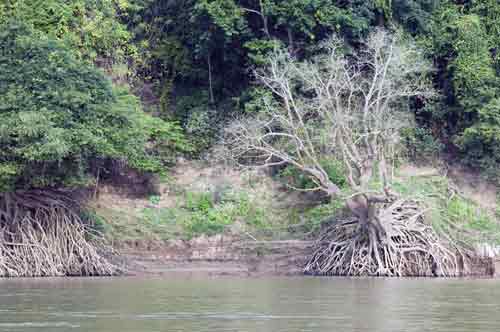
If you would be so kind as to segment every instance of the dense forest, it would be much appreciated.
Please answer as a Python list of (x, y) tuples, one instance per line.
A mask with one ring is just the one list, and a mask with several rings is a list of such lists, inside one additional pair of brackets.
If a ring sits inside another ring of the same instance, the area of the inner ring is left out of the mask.
[[(0, 240), (0, 275), (113, 274), (116, 270), (100, 256), (101, 244), (96, 248), (89, 244), (96, 235), (92, 227), (75, 227), (89, 223), (84, 199), (101, 182), (112, 182), (121, 174), (134, 171), (150, 182), (167, 175), (179, 155), (192, 160), (211, 155), (214, 147), (225, 146), (217, 156), (243, 166), (268, 166), (285, 177), (289, 188), (323, 192), (322, 201), (343, 199), (350, 214), (359, 219), (359, 227), (353, 230), (352, 223), (333, 225), (326, 235), (332, 243), (345, 243), (330, 251), (318, 250), (307, 267), (311, 273), (390, 275), (426, 274), (457, 275), (457, 250), (441, 245), (439, 231), (430, 231), (425, 223), (414, 225), (423, 210), (415, 200), (397, 198), (405, 188), (394, 186), (391, 167), (405, 160), (420, 163), (458, 164), (496, 184), (500, 179), (500, 3), (495, 0), (17, 0), (0, 0)], [(58, 235), (56, 224), (73, 227), (69, 241), (55, 245)], [(42, 232), (41, 246), (27, 248), (15, 245), (37, 237)], [(61, 248), (69, 243), (84, 243), (76, 256)], [(344, 260), (348, 255), (360, 263), (346, 267)], [(420, 254), (405, 254), (418, 241)], [(453, 244), (465, 252), (462, 237)], [(2, 260), (2, 252), (9, 252), (10, 260)]]

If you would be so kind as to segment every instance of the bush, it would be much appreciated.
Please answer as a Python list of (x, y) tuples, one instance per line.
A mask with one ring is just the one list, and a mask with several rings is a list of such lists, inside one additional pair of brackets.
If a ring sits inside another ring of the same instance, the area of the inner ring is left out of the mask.
[(222, 233), (230, 226), (238, 221), (247, 226), (259, 227), (263, 225), (264, 210), (254, 206), (248, 196), (244, 193), (237, 194), (230, 192), (225, 193), (220, 201), (216, 202), (213, 194), (208, 192), (202, 193), (195, 193), (189, 192), (186, 193), (184, 209), (188, 211), (183, 220), (183, 227), (188, 237), (198, 236), (202, 234), (211, 235)]
[(19, 0), (11, 1), (7, 0), (5, 5), (0, 5), (0, 24), (5, 23), (10, 19), (32, 25), (35, 29), (62, 41), (72, 49), (79, 58), (99, 62), (107, 67), (115, 63), (123, 63), (128, 57), (133, 56), (137, 53), (136, 47), (131, 42), (132, 37), (126, 26), (119, 18), (119, 13), (123, 8), (127, 0), (117, 1), (73, 0)]
[(402, 142), (403, 142), (407, 157), (412, 161), (417, 162), (424, 160), (427, 161), (431, 161), (437, 159), (444, 147), (433, 135), (429, 129), (422, 127), (409, 127), (401, 130)]
[(427, 208), (425, 217), (428, 222), (432, 224), (434, 230), (448, 238), (467, 243), (471, 245), (478, 242), (500, 243), (500, 225), (499, 221), (495, 219), (494, 211), (489, 211), (479, 205), (475, 202), (459, 195), (450, 190), (450, 185), (448, 181), (445, 177), (436, 176), (434, 177), (411, 177), (394, 184), (395, 189), (406, 197), (417, 199), (425, 204)]
[(158, 172), (162, 170), (162, 162), (168, 149), (159, 150), (155, 147), (171, 147), (170, 151), (186, 147), (179, 125), (167, 123), (149, 116), (142, 112), (137, 99), (124, 89), (114, 89), (103, 73), (91, 66), (77, 60), (69, 49), (57, 41), (25, 25), (12, 22), (0, 27), (0, 191), (35, 188), (84, 186), (93, 182), (98, 170), (106, 171), (110, 160), (116, 160), (142, 172)]
[[(310, 177), (292, 165), (288, 165), (286, 168), (279, 173), (279, 177), (285, 178), (287, 183), (296, 188), (305, 189), (311, 189), (317, 187)], [(322, 158), (319, 162), (322, 167), (328, 175), (330, 180), (341, 188), (345, 188), (347, 185), (347, 180), (345, 174), (345, 169), (342, 163), (338, 160), (331, 158)]]
[(219, 111), (209, 106), (208, 93), (198, 91), (189, 96), (178, 96), (175, 105), (175, 112), (172, 114), (175, 119), (179, 120), (186, 133), (186, 137), (192, 146), (191, 153), (196, 155), (208, 149), (213, 143), (220, 128), (220, 116)]
[(333, 220), (337, 217), (340, 217), (341, 212), (344, 211), (345, 204), (342, 200), (338, 199), (332, 201), (327, 204), (322, 204), (312, 208), (305, 212), (304, 216), (307, 220), (306, 227), (309, 232), (313, 232), (317, 231), (321, 228), (323, 224), (327, 223)]

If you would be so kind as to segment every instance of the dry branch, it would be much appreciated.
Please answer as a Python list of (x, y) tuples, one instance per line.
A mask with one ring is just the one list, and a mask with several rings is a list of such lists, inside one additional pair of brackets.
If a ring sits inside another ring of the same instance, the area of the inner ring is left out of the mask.
[[(316, 188), (333, 197), (344, 199), (354, 218), (346, 223), (337, 223), (326, 230), (318, 242), (317, 251), (306, 268), (306, 272), (317, 274), (401, 276), (406, 275), (430, 275), (453, 276), (459, 273), (459, 265), (466, 263), (455, 246), (445, 239), (441, 239), (424, 220), (422, 207), (412, 201), (399, 199), (399, 195), (392, 188), (393, 165), (398, 153), (400, 129), (409, 122), (408, 97), (426, 98), (434, 94), (426, 76), (431, 67), (424, 59), (417, 48), (405, 39), (381, 29), (370, 35), (357, 54), (346, 56), (343, 41), (335, 37), (324, 45), (325, 52), (308, 63), (298, 62), (288, 53), (278, 53), (269, 59), (269, 66), (254, 73), (258, 81), (274, 95), (275, 101), (263, 100), (264, 111), (255, 117), (236, 120), (226, 131), (226, 141), (232, 159), (244, 165), (255, 166), (291, 165), (308, 176), (316, 184)], [(343, 162), (350, 189), (347, 195), (331, 180), (320, 162), (325, 153)], [(377, 181), (383, 184), (374, 190), (372, 184)]]

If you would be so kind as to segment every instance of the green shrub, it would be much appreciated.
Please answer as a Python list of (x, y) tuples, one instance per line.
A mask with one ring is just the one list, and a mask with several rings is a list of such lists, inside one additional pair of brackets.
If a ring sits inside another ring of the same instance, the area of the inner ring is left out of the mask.
[(320, 229), (324, 223), (327, 223), (331, 221), (336, 217), (340, 217), (342, 211), (345, 205), (344, 201), (337, 199), (326, 204), (322, 204), (312, 208), (306, 211), (304, 215), (307, 221), (306, 228), (308, 232), (314, 232)]
[[(315, 188), (317, 185), (313, 182), (309, 176), (292, 165), (288, 165), (286, 168), (279, 173), (279, 177), (284, 178), (288, 184), (296, 188), (304, 189), (308, 189)], [(347, 180), (345, 174), (345, 168), (341, 161), (331, 158), (322, 158), (319, 162), (328, 175), (330, 179), (333, 183), (337, 185), (341, 188), (345, 188), (347, 185)]]
[(209, 236), (225, 232), (227, 226), (231, 225), (234, 221), (233, 218), (232, 211), (225, 206), (221, 207), (216, 207), (203, 211), (197, 211), (191, 214), (189, 218), (184, 222), (183, 226), (187, 236), (192, 237), (204, 234)]
[(448, 180), (444, 177), (437, 176), (433, 177), (411, 177), (395, 183), (393, 188), (404, 196), (416, 199), (426, 205), (427, 209), (425, 215), (427, 220), (437, 232), (458, 241), (462, 241), (471, 244), (478, 242), (487, 242), (500, 243), (500, 225), (499, 221), (495, 219), (494, 211), (489, 211), (482, 207), (478, 204), (455, 193), (450, 192), (450, 186)]
[(63, 42), (71, 48), (79, 58), (94, 61), (108, 61), (112, 64), (125, 61), (128, 57), (136, 55), (137, 49), (131, 41), (132, 37), (125, 23), (121, 22), (119, 13), (127, 4), (128, 0), (114, 1), (74, 0), (70, 1), (64, 0), (2, 0), (6, 5), (0, 5), (0, 24), (12, 19), (32, 26), (39, 31)]
[(455, 197), (448, 202), (446, 211), (444, 212), (448, 218), (459, 224), (461, 224), (468, 230), (474, 231), (473, 240), (494, 242), (495, 243), (500, 244), (500, 223), (490, 214), (472, 202), (460, 197)]
[(440, 154), (444, 147), (433, 135), (429, 129), (422, 127), (408, 127), (401, 130), (402, 141), (405, 148), (407, 157), (412, 161), (423, 161), (421, 160), (429, 161), (434, 160), (439, 157)]
[(181, 128), (176, 124), (155, 119), (142, 112), (138, 100), (125, 89), (114, 89), (102, 72), (87, 64), (78, 61), (70, 50), (58, 41), (25, 25), (13, 22), (0, 26), (0, 191), (49, 187), (85, 186), (93, 182), (98, 169), (104, 174), (113, 163), (108, 162), (115, 159), (141, 172), (159, 172), (163, 170), (163, 162), (172, 151), (186, 147)]
[(190, 237), (197, 236), (202, 234), (211, 235), (222, 233), (237, 221), (248, 227), (264, 227), (264, 211), (254, 205), (254, 204), (245, 193), (235, 193), (229, 192), (223, 195), (221, 200), (215, 203), (213, 193), (207, 192), (197, 193), (187, 192), (183, 209), (186, 212), (182, 213), (182, 224), (187, 236)]
[(190, 152), (195, 155), (199, 154), (209, 148), (213, 143), (220, 128), (219, 118), (221, 113), (210, 105), (208, 94), (203, 91), (196, 91), (188, 96), (179, 96), (176, 98), (175, 109), (172, 116), (180, 122), (186, 133), (186, 137), (190, 143), (192, 148)]
[(212, 194), (209, 192), (196, 193), (194, 192), (187, 192), (185, 196), (185, 203), (184, 208), (190, 211), (194, 212), (201, 211), (205, 212), (214, 207), (214, 204)]

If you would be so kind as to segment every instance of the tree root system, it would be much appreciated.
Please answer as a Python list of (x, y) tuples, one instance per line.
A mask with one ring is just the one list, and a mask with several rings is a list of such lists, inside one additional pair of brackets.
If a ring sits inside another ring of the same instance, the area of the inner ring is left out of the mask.
[(59, 276), (104, 276), (113, 275), (118, 272), (117, 268), (105, 258), (110, 252), (100, 236), (87, 224), (80, 217), (78, 204), (68, 197), (67, 193), (44, 191), (29, 191), (31, 192), (0, 194), (0, 277), (36, 277)]
[(424, 211), (416, 201), (400, 199), (380, 209), (378, 217), (386, 233), (384, 237), (377, 236), (374, 226), (361, 227), (356, 220), (339, 221), (331, 225), (322, 232), (316, 244), (315, 251), (305, 268), (305, 273), (316, 275), (360, 276), (393, 276), (397, 277), (412, 276), (429, 276), (452, 277), (465, 275), (470, 265), (466, 250), (455, 244), (449, 239), (444, 239), (435, 232), (431, 226), (425, 222)]

